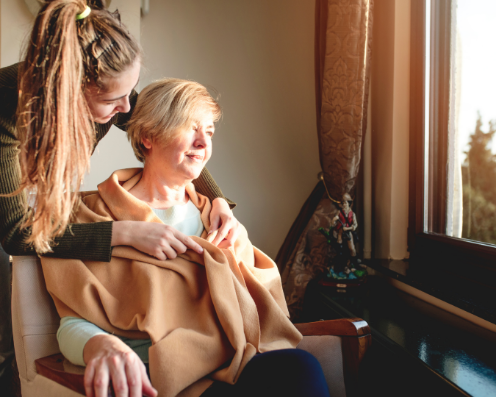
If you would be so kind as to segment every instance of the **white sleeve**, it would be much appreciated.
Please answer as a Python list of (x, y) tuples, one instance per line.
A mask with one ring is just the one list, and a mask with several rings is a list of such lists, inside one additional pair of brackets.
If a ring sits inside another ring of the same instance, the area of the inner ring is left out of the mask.
[(61, 353), (71, 362), (76, 365), (86, 366), (83, 357), (83, 351), (86, 343), (94, 336), (101, 334), (109, 334), (95, 325), (83, 319), (72, 317), (63, 317), (60, 322), (60, 326), (57, 332), (57, 339)]

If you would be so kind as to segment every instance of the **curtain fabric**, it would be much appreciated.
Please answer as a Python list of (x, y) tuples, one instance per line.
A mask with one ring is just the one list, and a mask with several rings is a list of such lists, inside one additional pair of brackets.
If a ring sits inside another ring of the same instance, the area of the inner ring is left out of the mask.
[(319, 227), (329, 228), (333, 218), (340, 210), (334, 202), (340, 202), (344, 194), (353, 192), (360, 165), (362, 138), (365, 132), (368, 99), (373, 0), (316, 0), (315, 62), (316, 102), (320, 163), (322, 168), (324, 182), (319, 182), (302, 209), (291, 229), (276, 259), (281, 272), (285, 294), (292, 320), (296, 321), (301, 311), (304, 294), (308, 282), (323, 272), (328, 265), (329, 255), (325, 237), (318, 231)]

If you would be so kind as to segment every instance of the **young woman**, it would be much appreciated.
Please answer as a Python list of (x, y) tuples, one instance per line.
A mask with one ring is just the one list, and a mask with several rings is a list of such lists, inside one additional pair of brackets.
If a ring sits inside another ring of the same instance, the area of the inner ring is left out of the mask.
[[(92, 151), (113, 124), (124, 130), (138, 96), (133, 89), (138, 82), (141, 58), (141, 48), (120, 21), (119, 15), (108, 12), (100, 1), (72, 0), (47, 0), (36, 18), (23, 62), (0, 70), (0, 244), (9, 255), (47, 254), (52, 256), (103, 261), (110, 261), (112, 246), (128, 245), (162, 260), (174, 257), (188, 248), (201, 252), (201, 247), (188, 237), (171, 227), (143, 222), (107, 222), (91, 224), (69, 225), (68, 220), (76, 200), (75, 195), (88, 168)], [(198, 190), (213, 202), (212, 223), (220, 232), (214, 244), (230, 245), (236, 238), (238, 225), (220, 189), (205, 169), (195, 183)], [(36, 191), (34, 203), (27, 204), (26, 190)], [(2, 277), (0, 289), (7, 290), (11, 280)], [(6, 299), (0, 305), (6, 307), (11, 304)]]

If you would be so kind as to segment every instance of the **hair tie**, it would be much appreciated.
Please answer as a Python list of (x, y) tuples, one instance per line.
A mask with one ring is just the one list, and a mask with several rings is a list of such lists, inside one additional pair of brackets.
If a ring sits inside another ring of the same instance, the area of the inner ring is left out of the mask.
[(81, 13), (77, 15), (76, 16), (76, 20), (80, 20), (86, 18), (91, 12), (91, 8), (88, 6), (86, 6), (85, 10)]

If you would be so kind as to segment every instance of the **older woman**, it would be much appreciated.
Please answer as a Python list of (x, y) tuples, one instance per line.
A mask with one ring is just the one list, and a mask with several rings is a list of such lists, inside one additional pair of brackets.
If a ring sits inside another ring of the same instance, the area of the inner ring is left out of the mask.
[[(215, 237), (209, 221), (211, 205), (207, 198), (197, 193), (191, 183), (200, 173), (212, 154), (212, 138), (221, 112), (218, 104), (199, 83), (176, 79), (163, 79), (148, 86), (141, 93), (128, 129), (128, 135), (138, 159), (144, 162), (144, 168), (117, 171), (94, 192), (85, 195), (74, 220), (79, 223), (96, 222), (104, 219), (148, 221), (167, 224), (188, 235), (204, 249), (202, 254), (189, 250), (184, 254), (162, 261), (129, 247), (116, 247), (110, 264), (103, 266), (98, 262), (72, 261), (71, 267), (62, 259), (42, 258), (45, 280), (62, 320), (57, 336), (62, 353), (75, 364), (86, 365), (85, 384), (87, 396), (106, 396), (110, 380), (117, 396), (157, 395), (147, 376), (144, 363), (148, 363), (152, 381), (161, 396), (189, 395), (216, 396), (258, 395), (319, 396), (329, 395), (319, 363), (309, 353), (294, 349), (302, 337), (290, 322), (277, 268), (269, 258), (252, 246), (243, 227), (232, 249), (223, 249), (210, 243)], [(186, 247), (172, 247), (180, 253)]]

